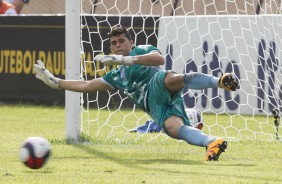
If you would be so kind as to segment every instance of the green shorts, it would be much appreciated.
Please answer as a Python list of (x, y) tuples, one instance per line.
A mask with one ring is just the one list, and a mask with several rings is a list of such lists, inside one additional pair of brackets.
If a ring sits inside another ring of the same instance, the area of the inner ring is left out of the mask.
[(164, 129), (164, 124), (165, 120), (174, 115), (182, 118), (185, 125), (190, 125), (189, 119), (188, 118), (185, 112), (184, 103), (182, 96), (182, 90), (181, 90), (176, 94), (172, 97), (171, 98), (169, 92), (167, 89), (165, 85), (164, 80), (166, 75), (166, 71), (162, 71), (154, 75), (150, 82), (148, 87), (147, 98), (147, 105), (149, 108), (149, 114), (158, 125), (160, 127)]

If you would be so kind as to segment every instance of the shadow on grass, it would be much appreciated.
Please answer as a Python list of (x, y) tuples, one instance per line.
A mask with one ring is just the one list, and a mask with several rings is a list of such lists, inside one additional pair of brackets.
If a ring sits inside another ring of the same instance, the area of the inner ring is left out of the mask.
[[(224, 162), (207, 162), (191, 160), (171, 159), (144, 159), (134, 158), (130, 159), (122, 158), (117, 156), (113, 156), (112, 153), (100, 151), (86, 145), (76, 144), (71, 145), (89, 154), (118, 164), (129, 168), (136, 169), (140, 169), (153, 172), (157, 169), (149, 165), (156, 165), (156, 164), (165, 166), (158, 170), (158, 172), (162, 172), (171, 174), (196, 175), (201, 175), (201, 177), (209, 177), (211, 173), (205, 171), (210, 167), (213, 171), (217, 171), (217, 168), (223, 167), (229, 170), (234, 170), (239, 169), (243, 167), (250, 167), (255, 168), (256, 164), (242, 164), (244, 163), (236, 164), (232, 164)], [(245, 179), (249, 181), (250, 179), (254, 181), (262, 181), (277, 182), (278, 180), (274, 178), (261, 177), (249, 175), (248, 177), (243, 174), (237, 173), (232, 174), (224, 173), (224, 176), (221, 172), (212, 172), (213, 177), (217, 176), (221, 178), (223, 177), (228, 178), (233, 178), (236, 180), (241, 181)], [(203, 169), (203, 171), (194, 171), (188, 168), (196, 165), (203, 167), (207, 167), (207, 169)], [(187, 165), (187, 170), (177, 169), (167, 165)], [(113, 172), (111, 171), (104, 171), (107, 172)]]
[(26, 167), (26, 170), (23, 171), (26, 173), (33, 173), (48, 174), (53, 174), (54, 173), (52, 168), (51, 168), (47, 165), (45, 166), (41, 167), (43, 168), (37, 169), (31, 169)]
[(148, 165), (157, 163), (162, 164), (174, 164), (193, 165), (202, 165), (202, 162), (191, 160), (185, 160), (165, 159), (137, 159), (139, 158), (133, 159), (135, 158), (131, 159), (123, 158), (116, 156), (113, 155), (113, 153), (105, 152), (97, 150), (95, 148), (87, 146), (88, 145), (75, 144), (71, 145), (76, 148), (84, 151), (91, 155), (107, 160), (111, 161), (124, 166), (126, 167), (140, 169), (150, 169), (146, 167), (143, 165)]
[[(148, 171), (153, 173), (157, 170), (166, 174), (197, 175), (201, 175), (201, 177), (208, 178), (211, 174), (213, 177), (228, 178), (235, 178), (232, 180), (242, 181), (246, 180), (247, 181), (260, 181), (277, 182), (278, 180), (277, 178), (273, 178), (254, 175), (253, 176), (251, 171), (249, 176), (246, 176), (244, 172), (232, 173), (224, 172), (223, 176), (221, 172), (217, 172), (218, 168), (223, 168), (227, 170), (246, 170), (245, 168), (249, 168), (247, 170), (254, 168), (254, 172), (257, 165), (250, 163), (233, 163), (229, 161), (209, 162), (193, 160), (181, 159), (170, 159), (168, 154), (167, 158), (154, 159), (150, 158), (142, 158), (138, 157), (138, 155), (133, 153), (131, 158), (128, 158), (128, 155), (125, 157), (120, 156), (120, 152), (116, 155), (111, 149), (109, 145), (109, 151), (102, 151), (98, 149), (100, 148), (95, 148), (95, 144), (88, 145), (80, 144), (69, 144), (69, 145), (86, 153), (90, 155), (82, 158), (83, 159), (87, 159), (95, 157), (111, 162), (115, 163), (128, 168), (134, 169), (138, 169)], [(202, 167), (206, 169), (201, 170), (193, 171), (190, 166), (195, 167), (193, 166)], [(173, 165), (182, 165), (178, 168), (182, 168), (177, 170), (178, 166), (170, 166)], [(105, 170), (105, 172), (114, 172), (111, 170)], [(185, 168), (187, 165), (187, 169), (182, 170), (184, 165)], [(47, 171), (43, 171), (44, 174), (48, 173), (48, 169)], [(158, 168), (154, 167), (154, 165), (158, 165)], [(213, 172), (207, 172), (207, 170), (211, 170)]]

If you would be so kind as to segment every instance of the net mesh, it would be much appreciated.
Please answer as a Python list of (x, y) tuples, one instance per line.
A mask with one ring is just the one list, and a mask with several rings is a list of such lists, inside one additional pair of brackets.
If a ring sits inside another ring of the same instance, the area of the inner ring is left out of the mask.
[[(230, 92), (219, 89), (195, 90), (184, 89), (183, 94), (186, 108), (195, 108), (201, 111), (204, 117), (204, 126), (203, 131), (211, 135), (237, 140), (274, 140), (280, 137), (277, 133), (281, 126), (275, 126), (272, 111), (281, 108), (282, 87), (280, 86), (282, 78), (281, 69), (281, 51), (282, 19), (280, 13), (280, 1), (259, 1), (253, 0), (245, 1), (223, 0), (184, 1), (160, 0), (126, 0), (122, 1), (116, 0), (82, 0), (81, 37), (82, 63), (82, 79), (87, 80), (101, 77), (115, 67), (105, 67), (100, 63), (92, 60), (94, 56), (101, 53), (110, 54), (109, 45), (107, 34), (112, 26), (120, 24), (129, 29), (137, 45), (146, 44), (152, 44), (159, 48), (166, 59), (165, 69), (171, 69), (179, 73), (200, 72), (220, 77), (222, 73), (233, 72), (240, 83), (240, 89), (235, 92)], [(123, 94), (118, 91), (108, 91), (85, 94), (82, 99), (82, 119), (81, 128), (83, 132), (90, 136), (103, 139), (111, 139), (119, 141), (142, 139), (151, 140), (157, 138), (168, 138), (164, 133), (133, 133), (129, 131), (146, 123), (150, 118), (147, 114), (137, 109), (131, 101)], [(280, 122), (280, 115), (276, 121)]]

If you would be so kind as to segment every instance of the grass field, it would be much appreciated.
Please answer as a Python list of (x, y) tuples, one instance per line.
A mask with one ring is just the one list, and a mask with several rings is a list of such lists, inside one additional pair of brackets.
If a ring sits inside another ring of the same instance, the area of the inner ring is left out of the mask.
[[(192, 183), (282, 183), (282, 143), (277, 141), (229, 141), (228, 149), (221, 156), (218, 162), (208, 162), (204, 161), (205, 149), (189, 145), (184, 142), (168, 139), (157, 138), (152, 141), (140, 140), (142, 141), (128, 141), (118, 142), (111, 140), (103, 140), (95, 141), (95, 137), (91, 142), (85, 142), (81, 144), (68, 144), (65, 142), (64, 109), (60, 107), (22, 106), (9, 106), (1, 105), (0, 110), (0, 183), (41, 183), (83, 183), (87, 184), (106, 183), (120, 184), (127, 183), (149, 183), (166, 184), (177, 183), (177, 184)], [(38, 170), (31, 170), (20, 163), (18, 154), (20, 145), (23, 140), (31, 136), (39, 136), (47, 138), (52, 143), (52, 157), (46, 166)]]

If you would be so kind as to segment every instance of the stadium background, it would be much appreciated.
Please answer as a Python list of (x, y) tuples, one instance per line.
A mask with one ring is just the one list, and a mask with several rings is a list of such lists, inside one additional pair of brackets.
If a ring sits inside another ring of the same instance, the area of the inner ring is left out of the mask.
[[(174, 15), (178, 16), (183, 15), (224, 15), (228, 14), (245, 15), (251, 15), (256, 14), (257, 8), (261, 1), (259, 14), (271, 14), (280, 13), (280, 0), (227, 0), (192, 0), (188, 1), (180, 0), (143, 0), (141, 4), (139, 0), (120, 0), (116, 5), (114, 0), (83, 0), (83, 8), (86, 13), (107, 14), (136, 14), (149, 15), (147, 14), (156, 15), (167, 16)], [(25, 5), (22, 11), (22, 14), (59, 14), (65, 12), (65, 0), (51, 0), (47, 1), (43, 0), (30, 0), (29, 4)], [(95, 4), (95, 3), (99, 3), (96, 7), (92, 7), (91, 2)]]
[[(0, 78), (5, 79), (0, 81), (0, 85), (5, 87), (0, 92), (0, 101), (9, 102), (26, 102), (50, 104), (64, 104), (64, 93), (60, 91), (54, 91), (46, 86), (42, 85), (40, 81), (36, 80), (32, 73), (32, 65), (37, 59), (41, 59), (47, 62), (47, 69), (53, 68), (52, 73), (59, 77), (64, 78), (64, 46), (65, 48), (64, 25), (65, 0), (52, 0), (48, 1), (42, 0), (31, 0), (24, 7), (21, 13), (24, 16), (0, 16), (0, 40), (2, 40), (0, 44)], [(219, 0), (215, 1), (211, 0), (184, 1), (176, 0), (145, 0), (140, 2), (139, 0), (130, 0), (118, 1), (117, 5), (113, 0), (104, 1), (96, 0), (84, 0), (82, 4), (84, 13), (95, 14), (100, 15), (101, 20), (103, 20), (102, 15), (108, 14), (117, 15), (126, 15), (130, 14), (139, 15), (172, 16), (215, 15), (242, 15), (267, 14), (280, 13), (280, 1), (267, 0), (263, 1), (259, 0), (241, 0), (233, 1)], [(154, 21), (146, 20), (145, 25), (145, 32), (151, 32), (146, 27), (154, 26)], [(136, 40), (137, 44), (145, 44), (141, 42), (147, 39), (144, 36), (151, 34), (142, 34)], [(142, 27), (144, 21), (141, 17), (137, 22), (135, 30)], [(151, 37), (149, 43), (156, 44), (156, 37)], [(106, 35), (109, 29), (104, 29), (101, 35)], [(116, 20), (113, 17), (110, 24), (115, 24)], [(113, 105), (119, 103), (112, 99)], [(129, 17), (124, 22), (131, 22)], [(105, 96), (101, 95), (101, 98), (107, 99)], [(130, 102), (126, 102), (131, 106)], [(98, 5), (93, 6), (93, 3)], [(17, 61), (22, 60), (22, 63)]]

